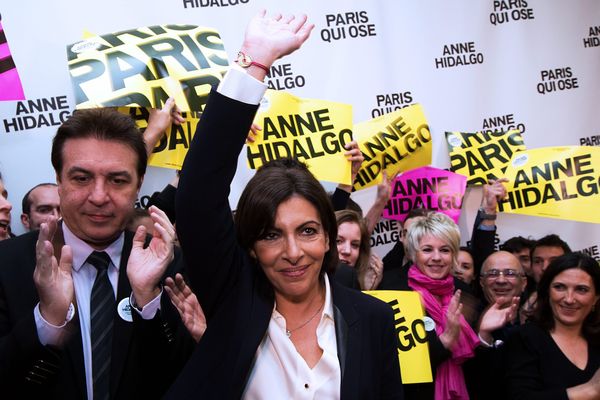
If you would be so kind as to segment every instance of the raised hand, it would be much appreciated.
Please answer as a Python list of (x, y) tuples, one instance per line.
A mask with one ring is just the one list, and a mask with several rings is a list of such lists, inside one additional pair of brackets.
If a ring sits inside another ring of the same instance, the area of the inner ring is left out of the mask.
[(256, 123), (252, 123), (251, 127), (246, 140), (246, 143), (254, 143), (259, 132), (262, 131), (262, 127)]
[[(241, 51), (248, 55), (255, 61), (269, 68), (276, 60), (298, 49), (306, 40), (314, 27), (314, 24), (307, 23), (307, 19), (306, 15), (282, 17), (280, 13), (272, 16), (267, 16), (265, 10), (261, 10), (258, 14), (254, 16), (247, 26), (244, 40)], [(266, 70), (261, 72), (266, 75)]]
[(457, 290), (454, 294), (449, 304), (446, 314), (446, 326), (444, 332), (439, 337), (440, 340), (445, 348), (449, 350), (452, 350), (458, 339), (460, 332), (460, 319), (462, 315), (462, 305), (460, 302), (460, 297), (461, 291)]
[(167, 278), (165, 282), (165, 290), (169, 296), (173, 305), (176, 307), (185, 326), (188, 330), (195, 341), (199, 342), (203, 335), (207, 327), (206, 318), (196, 296), (185, 282), (181, 274), (177, 274), (175, 279)]
[(392, 183), (396, 177), (387, 178), (387, 172), (384, 170), (382, 174), (382, 181), (378, 184), (376, 198), (373, 204), (367, 213), (365, 219), (366, 219), (369, 235), (371, 235), (380, 219), (383, 211), (391, 196), (392, 192)]
[(65, 321), (69, 307), (73, 300), (74, 296), (74, 289), (72, 277), (72, 252), (70, 247), (65, 245), (61, 250), (60, 261), (57, 261), (51, 241), (57, 229), (57, 218), (51, 215), (47, 220), (48, 221), (41, 224), (37, 243), (36, 244), (36, 265), (33, 276), (34, 281), (40, 300), (39, 310), (43, 318), (52, 325), (61, 326)]
[(369, 264), (365, 271), (359, 275), (360, 285), (363, 290), (376, 290), (381, 282), (383, 274), (383, 261), (379, 256), (374, 253), (372, 253), (369, 260)]
[(353, 183), (361, 167), (364, 160), (364, 157), (356, 141), (354, 140), (344, 146), (346, 150), (344, 154), (351, 163), (351, 173), (352, 181)]
[(482, 209), (488, 214), (496, 214), (498, 201), (499, 201), (507, 197), (507, 191), (504, 184), (509, 180), (505, 178), (501, 178), (497, 180), (489, 180), (488, 184), (483, 185), (483, 195), (481, 205)]
[(166, 102), (162, 109), (149, 108), (149, 115), (148, 125), (143, 134), (146, 149), (148, 156), (150, 156), (156, 144), (165, 133), (168, 128), (173, 124), (177, 124), (178, 125), (185, 121), (178, 106), (176, 104), (174, 98), (169, 98)]
[(152, 205), (149, 209), (150, 215), (154, 223), (154, 230), (152, 234), (152, 238), (148, 246), (144, 248), (146, 233), (146, 228), (141, 225), (137, 228), (133, 240), (131, 253), (128, 260), (127, 269), (127, 273), (132, 289), (136, 305), (139, 309), (143, 307), (160, 293), (159, 283), (173, 257), (175, 237), (175, 229), (164, 212)]
[(480, 319), (479, 326), (479, 334), (487, 343), (491, 343), (493, 339), (492, 332), (503, 327), (514, 319), (516, 315), (519, 303), (519, 296), (513, 297), (509, 306), (503, 306), (501, 303), (497, 302), (488, 308), (483, 314)]

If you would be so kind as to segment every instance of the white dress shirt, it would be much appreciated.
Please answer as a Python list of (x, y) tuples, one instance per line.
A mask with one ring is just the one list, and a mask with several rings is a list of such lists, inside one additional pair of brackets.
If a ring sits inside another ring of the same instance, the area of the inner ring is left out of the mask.
[[(71, 247), (73, 255), (72, 275), (79, 318), (83, 351), (88, 400), (93, 398), (92, 356), (91, 349), (91, 339), (90, 300), (92, 288), (97, 272), (94, 266), (85, 261), (95, 249), (73, 234), (63, 221), (62, 226), (65, 244)], [(72, 319), (73, 315), (68, 315), (65, 323), (60, 326), (54, 326), (42, 318), (38, 304), (34, 310), (34, 314), (39, 340), (44, 345), (59, 345), (64, 338), (66, 324)], [(108, 270), (108, 276), (116, 297), (118, 284), (119, 268), (124, 241), (124, 232), (117, 239), (102, 251), (106, 252), (111, 260)], [(152, 319), (160, 308), (161, 293), (149, 303), (140, 311), (133, 307), (130, 308), (137, 311), (144, 319)], [(123, 299), (116, 299), (117, 305)]]

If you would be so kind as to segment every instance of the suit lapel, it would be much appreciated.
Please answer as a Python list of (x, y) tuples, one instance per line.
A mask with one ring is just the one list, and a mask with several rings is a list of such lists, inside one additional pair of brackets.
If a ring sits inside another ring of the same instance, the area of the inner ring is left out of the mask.
[(71, 337), (66, 346), (66, 351), (72, 364), (71, 366), (75, 379), (78, 388), (83, 399), (87, 397), (87, 386), (86, 381), (82, 339), (81, 337), (80, 320), (77, 312), (75, 316), (68, 325), (72, 331), (70, 333)]
[(362, 326), (359, 316), (352, 303), (345, 295), (344, 291), (349, 289), (344, 288), (337, 284), (334, 280), (330, 279), (330, 284), (334, 306), (334, 314), (336, 329), (336, 338), (338, 345), (338, 356), (342, 373), (341, 392), (341, 398), (348, 399), (356, 398), (356, 394), (359, 393), (361, 356), (363, 351), (362, 334)]
[[(77, 311), (77, 302), (75, 298), (71, 301), (76, 309), (75, 315), (67, 327), (70, 331), (71, 338), (68, 341), (65, 348), (66, 352), (71, 363), (71, 368), (75, 377), (76, 384), (83, 399), (87, 397), (87, 388), (85, 372), (85, 367), (81, 334), (79, 314)], [(64, 245), (64, 237), (62, 229), (62, 221), (59, 221), (57, 229), (52, 241), (55, 256), (59, 262), (60, 260), (62, 248)]]
[[(111, 398), (114, 396), (118, 387), (129, 352), (129, 346), (131, 339), (133, 328), (133, 323), (126, 321), (120, 317), (115, 309), (113, 331), (113, 338), (111, 360), (111, 373), (110, 384)], [(122, 249), (117, 290), (117, 296), (116, 300), (117, 304), (124, 298), (128, 298), (131, 294), (131, 287), (127, 275), (127, 263), (131, 250), (133, 233), (125, 231), (124, 244)]]

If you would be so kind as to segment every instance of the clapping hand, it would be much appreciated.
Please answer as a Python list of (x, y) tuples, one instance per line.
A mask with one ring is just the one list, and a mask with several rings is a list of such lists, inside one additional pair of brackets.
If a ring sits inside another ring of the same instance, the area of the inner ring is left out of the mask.
[(141, 225), (137, 228), (133, 241), (131, 253), (128, 260), (127, 269), (127, 274), (132, 288), (136, 306), (139, 308), (143, 307), (160, 293), (160, 289), (158, 285), (169, 264), (173, 259), (174, 255), (175, 229), (164, 212), (152, 205), (149, 209), (151, 218), (154, 222), (154, 229), (152, 233), (152, 238), (148, 246), (144, 247), (146, 236), (146, 228)]

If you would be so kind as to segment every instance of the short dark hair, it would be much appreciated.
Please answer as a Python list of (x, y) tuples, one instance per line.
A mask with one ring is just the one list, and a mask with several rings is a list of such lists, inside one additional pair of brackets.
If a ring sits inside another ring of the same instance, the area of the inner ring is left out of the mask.
[[(591, 257), (581, 253), (569, 253), (556, 258), (552, 261), (544, 272), (538, 285), (536, 305), (533, 320), (545, 329), (550, 330), (554, 328), (554, 318), (550, 302), (550, 287), (552, 282), (557, 275), (566, 270), (574, 268), (581, 269), (591, 277), (596, 295), (600, 294), (600, 265)], [(586, 318), (583, 324), (582, 333), (587, 340), (598, 344), (600, 340), (600, 307), (594, 307), (592, 311)]]
[(338, 261), (338, 256), (336, 243), (337, 235), (337, 226), (332, 204), (326, 192), (319, 182), (309, 171), (305, 164), (290, 158), (284, 158), (265, 163), (248, 183), (240, 197), (235, 215), (235, 221), (237, 237), (241, 247), (248, 251), (252, 249), (255, 243), (259, 240), (274, 226), (277, 209), (280, 204), (297, 195), (308, 201), (315, 207), (320, 218), (323, 229), (329, 240), (329, 248), (324, 258), (321, 273), (334, 271)]
[(25, 215), (30, 215), (31, 207), (31, 203), (30, 195), (32, 191), (40, 187), (57, 187), (57, 184), (53, 183), (40, 183), (31, 188), (24, 196), (22, 200), (22, 213), (27, 214)]
[(466, 246), (460, 246), (459, 249), (459, 251), (463, 251), (467, 253), (472, 257), (470, 258), (474, 258), (473, 256), (473, 252), (471, 248)]
[(531, 247), (531, 254), (532, 258), (535, 250), (539, 247), (558, 247), (562, 248), (565, 254), (571, 253), (572, 251), (568, 244), (564, 241), (556, 234), (549, 234), (535, 241), (533, 247)]
[(370, 240), (370, 234), (369, 236), (367, 225), (363, 217), (355, 211), (347, 209), (345, 210), (339, 210), (335, 212), (337, 227), (344, 223), (354, 223), (358, 225), (361, 233), (361, 240), (359, 248), (359, 255), (355, 265), (354, 266), (356, 271), (363, 272), (368, 268), (371, 251)]
[(89, 109), (76, 110), (58, 129), (52, 143), (51, 160), (56, 173), (60, 176), (63, 165), (63, 149), (66, 141), (73, 139), (92, 138), (99, 140), (118, 142), (132, 149), (137, 156), (137, 169), (138, 177), (142, 178), (145, 174), (148, 156), (142, 135), (130, 116), (120, 113), (115, 108), (93, 108)]
[(404, 219), (403, 223), (404, 222), (409, 219), (411, 219), (417, 217), (426, 217), (432, 213), (433, 213), (433, 211), (428, 209), (419, 207), (420, 208), (414, 208), (409, 211)]
[(531, 251), (535, 244), (535, 242), (533, 239), (529, 239), (521, 236), (516, 236), (507, 240), (500, 246), (500, 250), (506, 251), (510, 253), (518, 253), (524, 249), (527, 249)]

